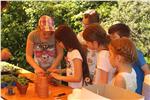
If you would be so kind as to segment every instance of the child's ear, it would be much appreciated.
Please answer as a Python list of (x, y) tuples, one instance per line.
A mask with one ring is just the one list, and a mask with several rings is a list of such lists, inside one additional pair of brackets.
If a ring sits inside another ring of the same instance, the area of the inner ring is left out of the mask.
[(118, 32), (114, 33), (116, 39), (117, 39), (121, 38), (119, 34), (117, 33)]
[(122, 56), (118, 55), (116, 55), (116, 58), (118, 62), (121, 62)]

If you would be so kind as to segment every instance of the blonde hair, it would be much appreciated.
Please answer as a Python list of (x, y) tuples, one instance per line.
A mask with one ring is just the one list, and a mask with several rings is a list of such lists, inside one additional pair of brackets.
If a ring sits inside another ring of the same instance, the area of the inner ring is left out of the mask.
[(124, 58), (124, 62), (130, 63), (130, 64), (134, 63), (137, 59), (137, 54), (136, 49), (134, 44), (129, 38), (123, 37), (122, 38), (116, 39), (111, 41), (110, 46), (111, 48), (112, 46), (112, 50), (115, 54), (120, 55)]
[(42, 31), (41, 30), (40, 26), (38, 26), (34, 29), (38, 32)]

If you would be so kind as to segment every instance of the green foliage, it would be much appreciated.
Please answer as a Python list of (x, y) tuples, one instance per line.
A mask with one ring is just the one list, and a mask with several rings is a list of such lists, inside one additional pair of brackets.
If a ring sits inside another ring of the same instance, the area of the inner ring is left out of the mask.
[(18, 77), (16, 81), (21, 85), (23, 86), (28, 85), (29, 81), (26, 77), (21, 76), (19, 77)]
[[(145, 57), (146, 62), (148, 62), (148, 64), (150, 65), (150, 57)], [(149, 67), (150, 67), (150, 66)]]
[[(2, 48), (6, 48), (5, 47), (9, 48), (12, 53), (13, 57), (9, 62), (29, 70), (33, 70), (32, 69), (26, 62), (25, 54), (26, 40), (29, 32), (30, 32), (37, 27), (37, 22), (41, 15), (48, 15), (54, 17), (56, 27), (60, 24), (65, 23), (69, 25), (73, 28), (74, 28), (77, 33), (82, 30), (81, 26), (82, 26), (80, 22), (78, 17), (73, 17), (79, 14), (80, 12), (84, 11), (89, 8), (96, 7), (98, 4), (95, 2), (92, 3), (88, 2), (78, 2), (72, 1), (68, 2), (60, 1), (35, 1), (10, 1), (7, 9), (3, 10), (2, 15), (2, 22), (1, 27), (2, 29), (1, 34), (2, 32), (1, 38), (2, 44)], [(80, 19), (81, 19), (82, 15), (79, 15)]]
[(2, 75), (1, 78), (1, 83), (4, 82), (6, 82), (8, 86), (14, 85), (12, 83), (16, 81), (16, 77), (12, 75)]
[(20, 69), (19, 68), (15, 68), (15, 66), (11, 64), (5, 62), (1, 62), (0, 64), (1, 70), (1, 74), (4, 74), (2, 73), (7, 74), (5, 73), (10, 74), (16, 76), (20, 73)]
[(113, 23), (118, 22), (122, 22), (126, 24), (131, 28), (132, 34), (132, 38), (134, 41), (137, 47), (138, 48), (143, 51), (146, 56), (150, 56), (150, 25), (150, 2), (138, 2), (120, 0), (118, 3), (117, 9), (115, 6), (111, 11), (110, 18), (108, 19), (111, 19), (106, 21), (105, 25), (111, 26), (112, 24)]
[(150, 41), (150, 19), (150, 4), (147, 2), (132, 2), (134, 1), (122, 2), (121, 0), (117, 2), (115, 1), (91, 1), (93, 2), (87, 1), (67, 1), (69, 2), (61, 1), (10, 1), (8, 6), (7, 9), (3, 10), (1, 14), (1, 21), (2, 19), (1, 28), (2, 28), (1, 33), (1, 44), (2, 48), (9, 48), (13, 56), (13, 60), (12, 58), (9, 62), (29, 70), (33, 70), (32, 69), (27, 63), (25, 58), (25, 54), (26, 40), (29, 33), (37, 27), (38, 19), (39, 19), (41, 15), (48, 15), (54, 17), (55, 21), (55, 27), (56, 27), (61, 24), (67, 24), (74, 29), (75, 32), (78, 33), (83, 29), (81, 21), (83, 12), (88, 9), (93, 9), (97, 10), (100, 14), (101, 19), (101, 23), (107, 30), (109, 26), (110, 26), (117, 21), (123, 22), (130, 26), (133, 32), (132, 37), (136, 44), (138, 48), (140, 48), (144, 53), (147, 57), (150, 56), (150, 45), (148, 45)]

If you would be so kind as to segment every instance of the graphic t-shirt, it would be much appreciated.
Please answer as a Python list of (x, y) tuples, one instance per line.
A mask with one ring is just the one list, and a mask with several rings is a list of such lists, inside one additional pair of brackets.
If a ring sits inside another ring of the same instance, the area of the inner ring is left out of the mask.
[(34, 58), (35, 62), (41, 67), (46, 70), (48, 68), (51, 66), (56, 56), (55, 47), (55, 41), (54, 36), (51, 37), (49, 41), (45, 42), (41, 42), (40, 37), (38, 36), (40, 36), (38, 32), (36, 31), (34, 31), (29, 34), (29, 39), (33, 42), (33, 46)]
[[(79, 66), (74, 66), (73, 60), (75, 59), (79, 59), (83, 61), (82, 58), (81, 54), (80, 53), (76, 48), (75, 50), (71, 50), (73, 51), (67, 53), (66, 61), (67, 65), (66, 64), (67, 67), (67, 71), (66, 69), (67, 75), (68, 76), (74, 76), (74, 68)], [(79, 82), (68, 82), (68, 85), (73, 88), (81, 88), (82, 86), (82, 80)]]
[(96, 50), (92, 50), (88, 48), (87, 51), (87, 63), (88, 65), (91, 78), (93, 78), (95, 72), (97, 61), (97, 51)]
[[(97, 51), (96, 50), (92, 50), (88, 48), (87, 49), (87, 62), (89, 69), (91, 79), (93, 80), (94, 75), (97, 62)], [(83, 31), (77, 34), (77, 38), (82, 45), (86, 45), (86, 42), (84, 38), (83, 37)]]

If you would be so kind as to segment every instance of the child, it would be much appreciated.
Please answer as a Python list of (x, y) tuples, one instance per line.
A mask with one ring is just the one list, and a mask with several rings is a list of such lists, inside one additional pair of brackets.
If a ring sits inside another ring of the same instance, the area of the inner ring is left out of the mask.
[[(91, 50), (91, 49), (86, 47), (86, 43), (84, 39), (83, 38), (83, 31), (81, 32), (77, 35), (77, 37), (79, 41), (82, 45), (84, 48), (87, 55), (87, 61), (90, 73), (91, 78), (93, 78), (96, 66), (97, 53), (96, 50)], [(95, 23), (100, 23), (99, 13), (98, 15), (97, 11), (93, 10), (88, 10), (84, 12), (82, 22), (84, 30), (88, 25)]]
[[(146, 62), (144, 58), (143, 53), (139, 50), (137, 49), (138, 60), (133, 64), (133, 67), (136, 73), (137, 77), (137, 87), (136, 92), (140, 94), (142, 94), (142, 90), (144, 78), (144, 74), (147, 75), (145, 74), (150, 74), (150, 71), (148, 67), (148, 63), (147, 65)], [(130, 37), (131, 33), (130, 32), (130, 28), (126, 25), (122, 23), (118, 23), (113, 25), (109, 28), (108, 32), (110, 36), (110, 37), (112, 40), (117, 39), (123, 37), (131, 38)]]
[[(93, 10), (88, 10), (84, 12), (82, 22), (84, 30), (88, 25), (95, 23), (100, 23), (99, 13), (98, 15), (97, 11)], [(84, 31), (80, 32), (77, 36), (78, 39), (81, 44), (84, 45), (86, 44), (85, 40), (83, 38), (83, 32)]]
[(67, 66), (66, 70), (67, 76), (62, 76), (56, 73), (51, 73), (52, 77), (56, 78), (56, 79), (68, 82), (68, 85), (73, 88), (81, 88), (83, 84), (86, 77), (89, 77), (89, 71), (86, 60), (86, 57), (76, 36), (72, 29), (69, 27), (65, 25), (60, 25), (62, 26), (59, 26), (55, 33), (55, 37), (58, 45), (67, 50), (67, 59), (66, 57)]
[(111, 81), (113, 77), (115, 70), (111, 65), (109, 61), (109, 53), (108, 49), (109, 39), (106, 34), (106, 32), (100, 25), (95, 23), (96, 24), (91, 24), (88, 26), (87, 27), (83, 32), (83, 38), (85, 39), (87, 47), (93, 50), (97, 50), (98, 54), (97, 59), (97, 66), (95, 74), (93, 81), (94, 84), (104, 84), (111, 83)]
[[(56, 45), (54, 35), (54, 22), (52, 18), (46, 15), (42, 15), (39, 20), (37, 29), (29, 33), (27, 40), (26, 49), (26, 58), (29, 64), (34, 68), (36, 73), (41, 74), (41, 75), (45, 73), (45, 71), (50, 71), (55, 68), (59, 65), (61, 60), (63, 56), (63, 49)], [(33, 56), (34, 54), (34, 58)]]
[(135, 47), (131, 40), (130, 40), (127, 38), (119, 38), (121, 39), (112, 40), (109, 47), (110, 55), (110, 61), (112, 65), (116, 67), (117, 74), (116, 75), (112, 82), (113, 85), (119, 87), (129, 90), (133, 92), (135, 92), (135, 91), (137, 87), (136, 80), (136, 74), (133, 68), (132, 69), (132, 64), (135, 60), (136, 61), (137, 56)]

